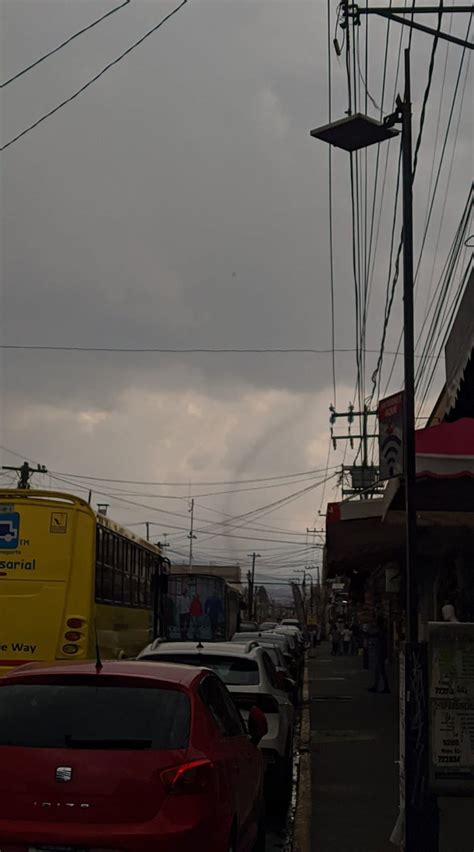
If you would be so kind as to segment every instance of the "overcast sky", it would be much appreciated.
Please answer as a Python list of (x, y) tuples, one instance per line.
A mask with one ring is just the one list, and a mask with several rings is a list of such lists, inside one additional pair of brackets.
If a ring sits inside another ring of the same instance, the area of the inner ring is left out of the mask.
[[(2, 154), (2, 344), (148, 348), (331, 348), (328, 227), (328, 149), (309, 137), (309, 129), (328, 121), (327, 9), (324, 0), (190, 0), (178, 14), (80, 96)], [(302, 483), (298, 477), (277, 488), (196, 498), (196, 557), (238, 559), (247, 567), (247, 553), (257, 548), (267, 574), (289, 576), (295, 568), (319, 560), (319, 550), (302, 557), (306, 527), (323, 526), (317, 511), (335, 496), (335, 479), (249, 524), (302, 533), (294, 545), (272, 544), (273, 535), (242, 527), (232, 532), (249, 538), (209, 537), (205, 525), (269, 504), (323, 479), (328, 457), (328, 406), (333, 401), (331, 358), (328, 354), (158, 354), (2, 351), (1, 392), (1, 445), (56, 472), (129, 480), (184, 483), (182, 488), (95, 483), (93, 501), (111, 502), (110, 515), (125, 523), (154, 522), (153, 536), (167, 532), (175, 550), (187, 547), (182, 528), (188, 525), (188, 495), (227, 490), (195, 483), (259, 478), (310, 470), (320, 471)], [(161, 0), (134, 0), (126, 7), (2, 90), (2, 145), (81, 86), (174, 8)], [(3, 81), (114, 6), (102, 0), (1, 0)], [(472, 139), (471, 79), (454, 141), (459, 112), (456, 108), (417, 288), (417, 324), (423, 319), (433, 271), (439, 275), (467, 195)], [(434, 150), (438, 159), (462, 49), (439, 44), (415, 187), (415, 239), (421, 240)], [(335, 151), (334, 172), (336, 347), (353, 348), (355, 337), (348, 156)], [(367, 348), (379, 351), (399, 145), (391, 141), (368, 325)], [(379, 105), (387, 21), (371, 18), (369, 34), (369, 91)], [(429, 36), (414, 34), (413, 94), (416, 135), (432, 40)], [(337, 354), (337, 404), (343, 409), (354, 396), (355, 355)], [(333, 117), (342, 117), (348, 106), (344, 63), (333, 55)], [(392, 109), (400, 29), (394, 24), (391, 31), (384, 112)], [(387, 339), (387, 350), (396, 349), (401, 328), (399, 287)], [(445, 28), (465, 34), (467, 22), (446, 17)], [(368, 153), (370, 204), (376, 148)], [(331, 475), (342, 458), (342, 445), (329, 459)], [(367, 354), (367, 390), (377, 354)], [(401, 361), (389, 389), (401, 387)], [(362, 64), (365, 56), (365, 20), (360, 31)], [(3, 450), (3, 465), (20, 459)], [(439, 392), (443, 377), (441, 368), (432, 396)], [(441, 94), (438, 146), (434, 149)], [(331, 2), (333, 31), (337, 3)], [(48, 477), (43, 484), (64, 487)]]

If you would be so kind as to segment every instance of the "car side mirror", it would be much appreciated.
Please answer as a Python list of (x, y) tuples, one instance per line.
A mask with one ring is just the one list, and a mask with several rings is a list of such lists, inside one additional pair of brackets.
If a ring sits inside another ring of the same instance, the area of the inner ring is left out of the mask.
[(248, 720), (248, 729), (250, 738), (252, 742), (256, 747), (268, 732), (268, 725), (266, 717), (262, 710), (256, 706), (253, 706), (250, 710)]

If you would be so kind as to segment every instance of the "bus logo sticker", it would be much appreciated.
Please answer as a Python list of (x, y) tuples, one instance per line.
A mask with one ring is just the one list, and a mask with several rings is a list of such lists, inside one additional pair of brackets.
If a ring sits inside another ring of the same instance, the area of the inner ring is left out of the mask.
[(2, 512), (0, 516), (0, 549), (17, 549), (19, 540), (20, 516), (18, 512)]
[(68, 517), (66, 512), (51, 512), (50, 533), (65, 534), (67, 530), (67, 521)]

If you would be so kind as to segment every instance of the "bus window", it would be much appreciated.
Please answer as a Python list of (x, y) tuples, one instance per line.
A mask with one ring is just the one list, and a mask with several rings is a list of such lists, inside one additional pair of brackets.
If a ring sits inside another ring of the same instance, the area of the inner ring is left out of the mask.
[(137, 552), (136, 548), (132, 543), (131, 547), (130, 560), (131, 588), (131, 601), (130, 599), (131, 606), (136, 607), (139, 605), (139, 598), (138, 594), (139, 584), (137, 557)]

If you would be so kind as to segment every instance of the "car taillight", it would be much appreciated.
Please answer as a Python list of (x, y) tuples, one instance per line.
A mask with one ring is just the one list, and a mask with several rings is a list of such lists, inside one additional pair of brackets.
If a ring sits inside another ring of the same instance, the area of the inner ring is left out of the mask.
[(210, 781), (213, 764), (207, 759), (193, 761), (179, 765), (163, 771), (161, 774), (161, 780), (166, 790), (171, 793), (194, 793), (199, 792), (207, 787)]
[(85, 623), (85, 619), (84, 619), (77, 617), (72, 617), (67, 620), (66, 625), (69, 628), (75, 630), (81, 629)]

